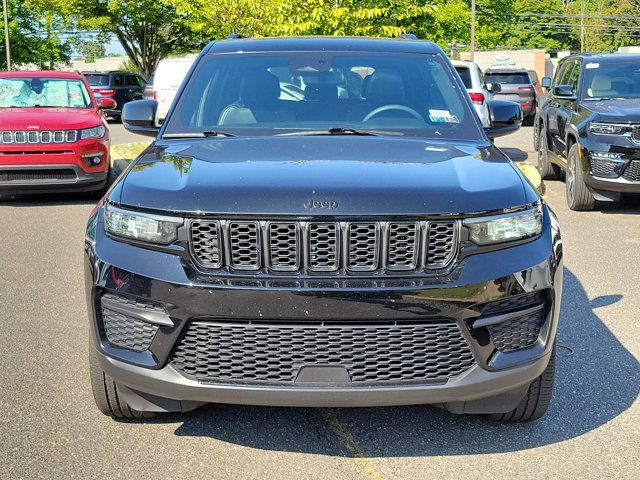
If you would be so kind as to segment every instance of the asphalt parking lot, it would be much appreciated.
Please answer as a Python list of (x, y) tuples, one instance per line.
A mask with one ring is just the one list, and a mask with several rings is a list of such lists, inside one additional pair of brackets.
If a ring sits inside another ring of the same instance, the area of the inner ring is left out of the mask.
[[(559, 216), (564, 233), (565, 279), (559, 342), (557, 383), (551, 408), (542, 420), (529, 424), (501, 425), (475, 417), (459, 417), (431, 407), (344, 409), (297, 409), (211, 405), (188, 414), (169, 415), (140, 423), (115, 422), (99, 413), (92, 400), (87, 361), (88, 331), (83, 285), (83, 232), (86, 219), (96, 201), (78, 196), (30, 198), (0, 202), (0, 213), (0, 478), (153, 478), (324, 479), (505, 478), (637, 478), (640, 467), (638, 448), (640, 441), (640, 327), (640, 204), (606, 205), (586, 214), (567, 210), (562, 181), (548, 181), (546, 199)], [(515, 160), (536, 162), (531, 145), (532, 128), (528, 127), (497, 142)], [(136, 141), (118, 125), (111, 126), (115, 142)]]

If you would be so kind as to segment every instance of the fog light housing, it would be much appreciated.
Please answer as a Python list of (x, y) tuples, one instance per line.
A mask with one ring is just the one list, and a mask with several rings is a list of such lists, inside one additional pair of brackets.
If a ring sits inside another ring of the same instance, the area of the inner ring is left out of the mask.
[(101, 152), (96, 152), (94, 153), (86, 154), (82, 156), (86, 164), (90, 167), (95, 167), (101, 165), (103, 161), (103, 153)]

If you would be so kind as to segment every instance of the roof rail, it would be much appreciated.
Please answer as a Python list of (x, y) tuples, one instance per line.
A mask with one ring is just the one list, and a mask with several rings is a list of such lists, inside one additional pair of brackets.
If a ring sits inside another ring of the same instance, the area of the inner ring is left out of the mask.
[(402, 39), (409, 40), (418, 40), (417, 36), (415, 34), (409, 33), (405, 33), (400, 35), (396, 38)]
[(239, 39), (246, 38), (246, 36), (242, 34), (238, 33), (229, 33), (226, 38), (229, 39)]

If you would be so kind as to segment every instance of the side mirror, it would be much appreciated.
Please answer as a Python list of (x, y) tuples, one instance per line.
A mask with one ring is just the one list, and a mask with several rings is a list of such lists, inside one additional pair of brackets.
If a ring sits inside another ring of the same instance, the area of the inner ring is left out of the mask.
[(107, 109), (105, 110), (115, 109), (117, 105), (116, 101), (114, 99), (106, 97), (103, 97), (99, 99), (98, 106), (99, 109)]
[(575, 93), (573, 89), (570, 85), (558, 85), (553, 88), (553, 95), (559, 98), (570, 99), (575, 99), (576, 97)]
[(487, 104), (489, 112), (490, 122), (490, 127), (484, 127), (487, 134), (491, 140), (497, 137), (503, 136), (517, 131), (521, 126), (523, 119), (522, 111), (518, 103), (504, 100), (488, 100)]
[(552, 81), (551, 77), (543, 77), (541, 81), (541, 86), (547, 89), (548, 89), (551, 87)]
[(124, 105), (122, 113), (122, 119), (125, 129), (134, 133), (154, 137), (156, 137), (160, 129), (155, 123), (156, 113), (158, 105), (157, 100), (144, 99), (146, 100), (138, 100), (129, 102)]
[(499, 83), (493, 82), (488, 85), (488, 90), (492, 93), (499, 93), (502, 91), (501, 84)]

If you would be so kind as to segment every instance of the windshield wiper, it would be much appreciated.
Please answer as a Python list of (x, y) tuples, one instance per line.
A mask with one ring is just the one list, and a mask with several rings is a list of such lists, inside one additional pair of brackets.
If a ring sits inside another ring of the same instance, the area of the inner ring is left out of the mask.
[(222, 137), (236, 137), (236, 135), (221, 131), (208, 130), (201, 132), (196, 132), (174, 133), (164, 134), (162, 138), (199, 138)]
[(614, 100), (624, 100), (627, 98), (621, 97), (595, 97), (591, 98), (585, 98), (586, 101), (595, 101)]
[(403, 136), (402, 132), (392, 131), (388, 131), (369, 129), (364, 129), (348, 127), (333, 127), (326, 130), (309, 130), (278, 134), (278, 136), (302, 136), (325, 135), (343, 135), (366, 136), (383, 136), (388, 135), (399, 136)]

